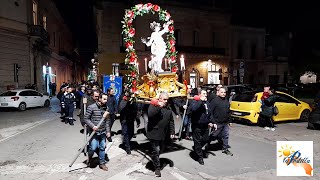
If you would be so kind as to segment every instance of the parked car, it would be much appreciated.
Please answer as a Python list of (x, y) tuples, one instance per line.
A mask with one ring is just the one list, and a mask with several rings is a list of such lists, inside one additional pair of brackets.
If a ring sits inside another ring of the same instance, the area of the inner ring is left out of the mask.
[(311, 112), (308, 122), (308, 129), (320, 130), (320, 106), (319, 106), (315, 108), (314, 111)]
[(29, 89), (20, 89), (18, 90), (9, 90), (1, 94), (0, 95), (0, 108), (4, 108), (11, 107), (17, 108), (21, 111), (25, 111), (27, 109), (25, 108), (42, 106), (45, 107), (49, 107), (50, 105), (50, 97), (39, 92), (35, 90)]
[[(248, 92), (236, 95), (231, 103), (230, 107), (232, 119), (236, 119), (243, 120), (253, 123), (258, 123), (259, 115), (261, 104), (261, 98), (263, 92)], [(309, 104), (303, 102), (284, 92), (276, 91), (275, 95), (277, 96), (276, 100), (275, 107), (276, 105), (280, 113), (273, 117), (275, 122), (280, 121), (293, 120), (297, 120), (308, 121), (309, 115), (312, 110)]]
[(229, 85), (225, 86), (227, 89), (227, 95), (230, 95), (231, 91), (236, 92), (234, 93), (238, 94), (246, 92), (255, 90), (251, 87), (247, 85)]

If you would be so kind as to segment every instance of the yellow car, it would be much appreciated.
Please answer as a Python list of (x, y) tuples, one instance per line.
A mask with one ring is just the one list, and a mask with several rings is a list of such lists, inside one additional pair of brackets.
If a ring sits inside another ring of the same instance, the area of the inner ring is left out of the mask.
[[(308, 104), (299, 100), (288, 94), (282, 92), (276, 91), (275, 95), (277, 96), (275, 106), (277, 106), (279, 113), (275, 116), (272, 117), (275, 122), (280, 121), (293, 120), (297, 120), (308, 121), (308, 118), (312, 110)], [(251, 123), (258, 123), (259, 112), (260, 112), (262, 92), (254, 93), (256, 92), (247, 92), (242, 94), (236, 95), (232, 101), (230, 106), (231, 116), (234, 119), (247, 121)]]

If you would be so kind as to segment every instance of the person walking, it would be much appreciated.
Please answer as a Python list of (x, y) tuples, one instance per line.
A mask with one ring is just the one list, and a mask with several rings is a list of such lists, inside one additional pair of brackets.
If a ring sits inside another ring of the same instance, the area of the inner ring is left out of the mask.
[(221, 144), (222, 142), (222, 153), (224, 153), (228, 155), (233, 156), (234, 155), (230, 152), (229, 147), (230, 147), (228, 143), (229, 141), (229, 126), (233, 125), (232, 124), (231, 122), (230, 111), (230, 104), (227, 98), (226, 97), (226, 91), (225, 87), (220, 87), (218, 91), (217, 92), (217, 97), (212, 100), (210, 104), (209, 108), (211, 112), (211, 120), (209, 120), (213, 123), (209, 123), (209, 126), (214, 129), (214, 134), (213, 132), (212, 136), (219, 139)]
[(95, 133), (89, 143), (89, 148), (88, 152), (89, 160), (88, 165), (90, 166), (92, 162), (92, 158), (96, 149), (99, 149), (98, 155), (99, 159), (99, 168), (105, 171), (108, 171), (108, 169), (106, 165), (105, 165), (107, 162), (105, 158), (106, 156), (105, 152), (106, 142), (106, 138), (111, 136), (110, 135), (110, 128), (108, 120), (104, 120), (100, 127), (96, 127), (102, 118), (104, 113), (105, 113), (105, 109), (103, 108), (107, 101), (108, 96), (107, 95), (102, 93), (99, 97), (99, 101), (89, 106), (88, 107), (86, 112), (84, 116), (84, 120), (85, 124), (89, 127), (89, 133), (90, 133), (95, 130)]
[(202, 147), (208, 142), (209, 134), (209, 130), (210, 116), (211, 112), (209, 110), (209, 106), (207, 103), (207, 91), (203, 90), (201, 90), (199, 96), (194, 96), (194, 100), (189, 108), (191, 109), (191, 118), (192, 126), (191, 124), (193, 134), (193, 138), (194, 144), (193, 148), (195, 152), (197, 155), (199, 164), (204, 165), (203, 157), (208, 157), (207, 152), (202, 152)]
[(166, 137), (167, 133), (170, 133), (170, 137), (172, 140), (175, 136), (174, 120), (173, 118), (172, 111), (168, 105), (168, 102), (169, 96), (166, 92), (162, 92), (159, 96), (159, 100), (152, 100), (150, 105), (148, 109), (148, 126), (146, 135), (149, 140), (150, 140), (152, 152), (151, 153), (152, 160), (155, 168), (155, 176), (157, 177), (161, 177), (160, 166), (160, 158), (159, 160), (160, 152), (160, 145), (162, 144)]

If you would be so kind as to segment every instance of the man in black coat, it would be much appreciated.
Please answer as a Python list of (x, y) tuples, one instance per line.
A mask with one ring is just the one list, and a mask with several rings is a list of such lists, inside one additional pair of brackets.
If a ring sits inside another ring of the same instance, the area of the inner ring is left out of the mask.
[(108, 88), (107, 91), (108, 96), (108, 100), (106, 105), (110, 114), (109, 117), (110, 115), (110, 128), (111, 130), (116, 117), (116, 115), (118, 112), (118, 107), (117, 102), (115, 97), (115, 93), (113, 88)]
[(227, 98), (226, 97), (226, 89), (222, 86), (217, 92), (217, 97), (212, 100), (210, 104), (209, 108), (211, 112), (211, 120), (209, 120), (213, 123), (209, 123), (210, 128), (211, 126), (215, 130), (212, 136), (221, 138), (222, 142), (222, 153), (233, 156), (233, 155), (229, 150), (228, 148), (230, 147), (228, 143), (229, 137), (229, 126), (231, 126), (230, 109), (230, 104)]
[(160, 168), (160, 161), (159, 157), (160, 153), (160, 146), (165, 139), (169, 129), (170, 137), (173, 139), (175, 135), (174, 121), (172, 113), (172, 111), (168, 105), (168, 101), (169, 97), (167, 93), (164, 92), (159, 95), (159, 100), (152, 100), (150, 105), (148, 109), (148, 125), (146, 137), (150, 140), (152, 151), (152, 158), (155, 169), (155, 176), (157, 177), (161, 177)]
[(131, 152), (130, 141), (134, 134), (134, 121), (137, 121), (137, 129), (140, 125), (140, 118), (138, 115), (138, 107), (137, 103), (128, 101), (129, 98), (126, 96), (122, 96), (122, 98), (119, 104), (120, 120), (121, 126), (122, 128), (123, 142), (127, 154), (131, 154)]
[[(208, 141), (209, 130), (210, 116), (210, 112), (208, 108), (209, 106), (207, 103), (207, 93), (205, 90), (201, 90), (199, 96), (195, 96), (193, 101), (189, 108), (191, 111), (191, 117), (192, 127), (194, 146), (194, 150), (196, 153), (198, 157), (198, 162), (202, 165), (204, 165), (202, 148)], [(207, 154), (208, 153), (204, 152), (206, 158)]]

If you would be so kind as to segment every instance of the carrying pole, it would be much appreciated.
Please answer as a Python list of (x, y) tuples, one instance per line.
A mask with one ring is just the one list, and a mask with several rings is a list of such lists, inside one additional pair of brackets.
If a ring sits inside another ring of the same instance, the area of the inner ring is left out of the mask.
[(181, 134), (183, 129), (183, 124), (186, 114), (187, 109), (188, 107), (189, 98), (188, 97), (185, 105), (187, 106), (186, 110), (185, 108), (184, 111), (183, 116), (181, 120), (181, 124), (179, 130), (179, 137), (178, 137), (180, 142), (181, 138)]
[[(79, 149), (77, 154), (74, 158), (70, 165), (68, 166), (71, 167), (82, 152), (89, 142), (96, 132), (94, 131), (93, 131), (88, 138), (84, 145)], [(97, 126), (98, 128), (99, 130), (99, 128), (103, 122), (109, 114), (110, 113), (106, 111), (103, 116), (99, 122)]]

